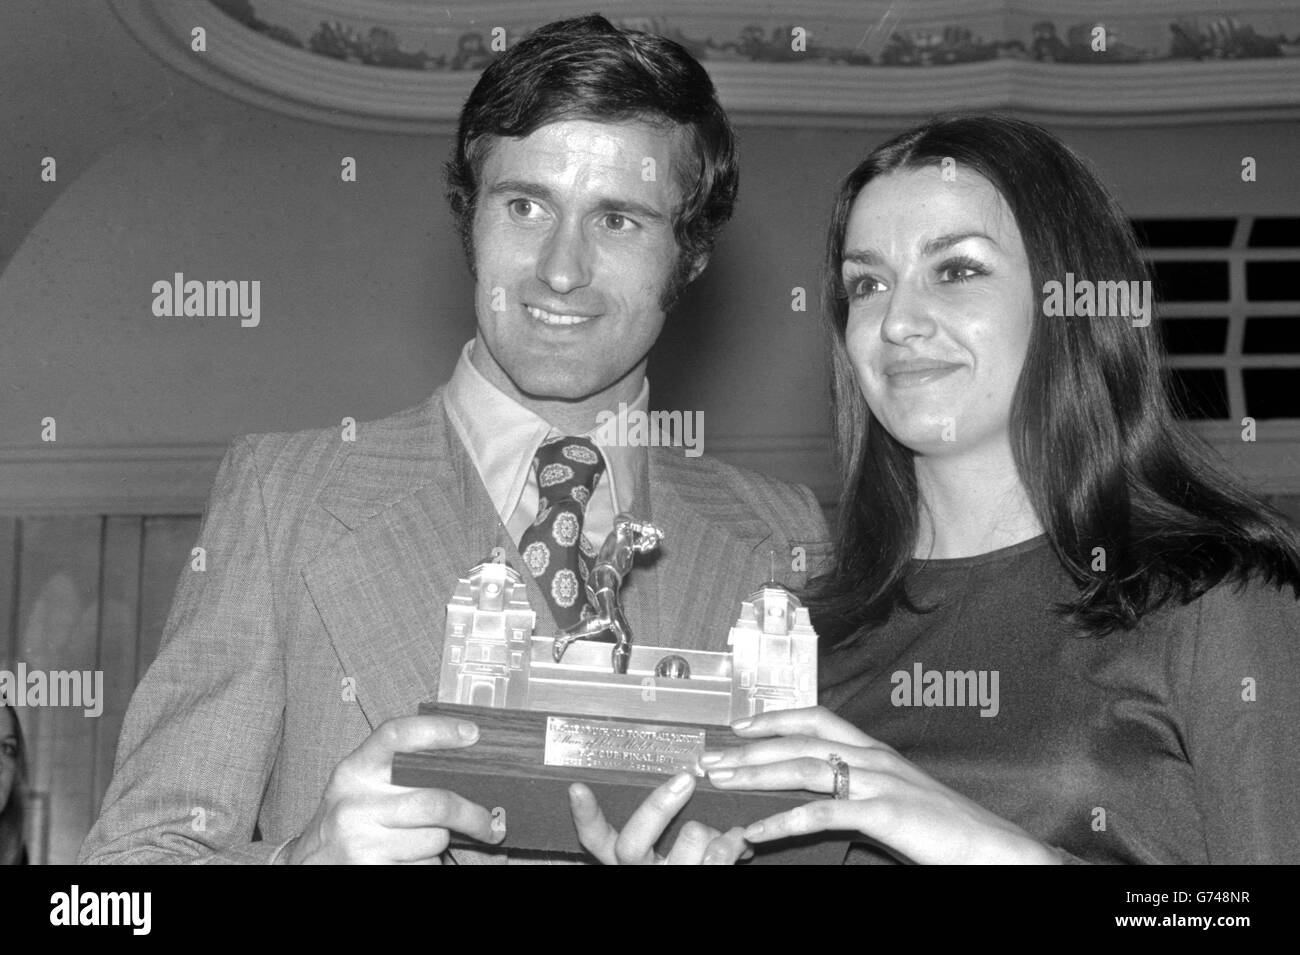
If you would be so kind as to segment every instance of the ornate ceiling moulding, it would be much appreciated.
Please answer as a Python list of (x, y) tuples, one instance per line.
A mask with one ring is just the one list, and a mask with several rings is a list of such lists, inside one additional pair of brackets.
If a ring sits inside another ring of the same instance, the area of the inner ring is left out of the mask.
[[(1128, 1), (917, 0), (908, 4), (838, 0), (798, 3), (616, 0), (602, 5), (606, 16), (622, 25), (661, 33), (681, 42), (706, 64), (735, 120), (742, 124), (896, 126), (947, 108), (1002, 108), (1078, 126), (1300, 118), (1300, 7), (1292, 0), (1263, 0), (1225, 14), (1217, 2), (1151, 0), (1134, 9)], [(587, 11), (587, 6), (553, 0), (451, 4), (410, 0), (110, 0), (118, 17), (141, 43), (172, 66), (205, 84), (264, 107), (326, 123), (402, 132), (447, 130), (483, 66), (501, 49), (542, 23)]]

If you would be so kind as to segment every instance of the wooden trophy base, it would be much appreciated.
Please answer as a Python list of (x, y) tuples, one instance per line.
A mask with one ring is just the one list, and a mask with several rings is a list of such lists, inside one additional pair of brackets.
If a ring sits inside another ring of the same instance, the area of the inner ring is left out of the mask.
[[(473, 746), (463, 749), (400, 753), (394, 758), (391, 782), (396, 785), (446, 789), (490, 809), (504, 808), (507, 836), (501, 845), (508, 849), (554, 853), (586, 853), (578, 840), (571, 814), (568, 785), (578, 781), (590, 786), (609, 824), (620, 830), (646, 797), (669, 777), (659, 773), (549, 765), (544, 762), (548, 717), (565, 714), (435, 703), (421, 704), (419, 714), (464, 718), (478, 724), (481, 736)], [(826, 796), (807, 792), (722, 791), (702, 776), (690, 801), (665, 832), (657, 847), (661, 853), (670, 849), (682, 824), (691, 819), (723, 832)], [(826, 833), (755, 846), (753, 863), (838, 864), (844, 861), (850, 834)], [(725, 727), (701, 727), (657, 721), (657, 725), (705, 731), (707, 749), (727, 748), (744, 742)], [(482, 844), (453, 835), (453, 844), (483, 848)], [(573, 716), (590, 722), (591, 716)]]

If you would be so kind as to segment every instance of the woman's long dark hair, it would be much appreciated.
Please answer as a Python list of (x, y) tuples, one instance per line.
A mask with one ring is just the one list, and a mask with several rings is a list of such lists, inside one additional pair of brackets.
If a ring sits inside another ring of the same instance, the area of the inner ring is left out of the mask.
[(21, 728), (16, 711), (0, 702), (0, 709), (8, 709), (13, 718), (14, 732), (17, 743), (17, 766), (12, 788), (6, 805), (0, 813), (0, 865), (23, 864), (26, 860), (24, 837), (24, 800), (26, 785), (26, 772), (25, 749)]
[[(1285, 519), (1232, 479), (1174, 415), (1163, 386), (1163, 353), (1157, 326), (1135, 327), (1127, 317), (1046, 317), (1039, 307), (1011, 408), (1011, 439), (1017, 470), (1057, 558), (1078, 587), (1078, 598), (1060, 610), (1097, 637), (1126, 628), (1172, 599), (1186, 604), (1222, 582), (1244, 583), (1255, 574), (1279, 587), (1289, 583), (1300, 598), (1300, 548)], [(958, 176), (975, 171), (995, 187), (1014, 214), (1028, 256), (1035, 299), (1049, 280), (1142, 281), (1150, 277), (1126, 217), (1089, 167), (1056, 138), (1034, 124), (992, 114), (964, 114), (937, 119), (877, 147), (843, 182), (831, 217), (823, 287), (823, 317), (832, 355), (832, 397), (843, 488), (836, 553), (830, 572), (813, 582), (807, 596), (827, 646), (884, 621), (899, 607), (915, 610), (904, 583), (917, 540), (919, 504), (912, 452), (890, 436), (866, 405), (845, 346), (848, 301), (840, 278), (847, 224), (855, 198), (875, 176), (953, 162)], [(1105, 571), (1091, 569), (1103, 551)]]

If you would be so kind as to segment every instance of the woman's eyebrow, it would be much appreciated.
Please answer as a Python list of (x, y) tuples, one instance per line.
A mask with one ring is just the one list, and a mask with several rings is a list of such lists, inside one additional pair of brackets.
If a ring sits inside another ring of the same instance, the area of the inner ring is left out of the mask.
[[(999, 243), (991, 236), (982, 231), (970, 230), (946, 234), (927, 240), (921, 247), (921, 254), (928, 257), (943, 251), (969, 238), (982, 238), (1000, 247)], [(847, 250), (843, 256), (843, 263), (852, 263), (870, 266), (882, 264), (883, 256), (873, 248)]]
[(965, 232), (950, 233), (928, 240), (922, 247), (923, 256), (929, 256), (945, 250), (969, 238), (982, 238), (998, 246), (995, 239), (981, 231), (963, 231)]
[(882, 257), (879, 253), (872, 249), (867, 249), (863, 250), (849, 250), (844, 253), (843, 258), (844, 263), (853, 263), (871, 266), (878, 265), (882, 262)]

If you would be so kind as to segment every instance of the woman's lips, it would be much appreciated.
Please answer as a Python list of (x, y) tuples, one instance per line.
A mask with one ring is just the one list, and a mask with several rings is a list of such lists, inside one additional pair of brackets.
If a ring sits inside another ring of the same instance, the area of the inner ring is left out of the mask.
[(919, 387), (944, 378), (961, 369), (963, 365), (944, 362), (930, 361), (912, 361), (908, 362), (894, 362), (884, 368), (886, 380), (891, 387), (900, 388)]

